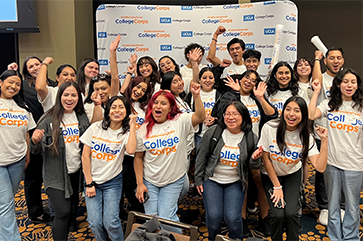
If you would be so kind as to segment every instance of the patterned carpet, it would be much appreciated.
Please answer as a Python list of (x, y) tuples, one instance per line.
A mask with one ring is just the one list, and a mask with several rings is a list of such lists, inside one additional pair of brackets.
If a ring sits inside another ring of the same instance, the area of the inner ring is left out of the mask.
[[(311, 166), (309, 166), (309, 177), (305, 192), (307, 206), (303, 211), (303, 215), (301, 222), (303, 230), (300, 239), (303, 240), (309, 240), (326, 241), (331, 240), (326, 236), (327, 228), (317, 222), (318, 216), (319, 215), (315, 198), (314, 178), (315, 172)], [(23, 182), (22, 182), (15, 197), (17, 218), (20, 232), (21, 232), (22, 240), (26, 241), (35, 240), (51, 240), (52, 238), (51, 226), (43, 224), (34, 225), (30, 221), (28, 217), (23, 186)], [(206, 226), (200, 221), (203, 211), (204, 213), (203, 201), (201, 197), (197, 195), (189, 195), (189, 194), (180, 205), (178, 213), (180, 217), (181, 222), (189, 223), (198, 226), (199, 234), (199, 240), (207, 240), (208, 235)], [(91, 231), (88, 227), (87, 216), (84, 199), (82, 197), (78, 209), (78, 214), (79, 228), (78, 232), (73, 232), (69, 234), (69, 240), (82, 241), (88, 241), (95, 240)], [(253, 236), (270, 240), (270, 239), (263, 236), (260, 232), (256, 231), (257, 227), (257, 215), (248, 215), (249, 223), (250, 223), (249, 227)], [(361, 223), (363, 222), (363, 204), (360, 205)], [(363, 228), (362, 225), (360, 227), (360, 239), (363, 240)], [(47, 196), (43, 194), (44, 205), (47, 206)], [(363, 190), (361, 193), (361, 203), (363, 203)], [(229, 234), (226, 229), (222, 234)], [(124, 204), (127, 208), (127, 203)]]

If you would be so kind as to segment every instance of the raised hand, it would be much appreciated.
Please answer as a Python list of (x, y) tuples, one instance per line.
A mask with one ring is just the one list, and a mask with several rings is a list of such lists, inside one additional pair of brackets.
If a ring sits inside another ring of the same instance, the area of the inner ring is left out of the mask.
[(312, 86), (314, 90), (314, 92), (317, 91), (319, 93), (321, 89), (321, 85), (319, 80), (317, 79), (315, 79), (314, 81), (313, 79)]
[(51, 57), (47, 57), (43, 60), (43, 64), (44, 63), (47, 65), (49, 65), (53, 63), (53, 58)]
[(240, 85), (239, 80), (235, 79), (237, 80), (233, 80), (233, 78), (229, 76), (227, 76), (226, 79), (222, 80), (225, 82), (225, 85), (233, 89), (234, 90), (239, 91), (240, 89)]
[(267, 85), (264, 81), (260, 81), (260, 82), (257, 87), (256, 85), (254, 89), (253, 88), (254, 95), (255, 95), (257, 99), (261, 99), (264, 98), (264, 95), (267, 89)]
[(326, 128), (319, 126), (315, 128), (318, 135), (321, 139), (327, 139), (328, 137), (328, 132), (327, 128)]
[(131, 65), (135, 66), (136, 68), (136, 64), (138, 57), (136, 53), (132, 54), (131, 53), (130, 59), (128, 59)]
[(110, 45), (110, 52), (116, 52), (117, 49), (120, 42), (121, 37), (122, 36), (118, 35), (115, 40), (116, 41), (112, 41)]
[(193, 50), (189, 51), (189, 59), (194, 62), (197, 62), (200, 57), (203, 54), (201, 49), (199, 48), (194, 48), (196, 49), (191, 49)]
[(127, 72), (134, 73), (136, 73), (136, 65), (131, 65), (127, 67)]
[(318, 50), (316, 50), (315, 53), (315, 59), (317, 59), (321, 60), (324, 56), (323, 52), (322, 52)]
[(130, 114), (129, 117), (130, 120), (129, 121), (130, 126), (136, 126), (136, 124), (137, 116), (133, 114)]
[(225, 32), (226, 30), (226, 28), (222, 26), (219, 26), (215, 32), (215, 33), (217, 36)]
[(101, 102), (101, 97), (97, 90), (94, 90), (91, 96), (91, 100), (93, 101), (95, 105), (99, 105)]
[(14, 63), (9, 64), (7, 67), (8, 70), (12, 70), (17, 71), (18, 67), (17, 63), (13, 62)]
[(201, 85), (195, 82), (191, 82), (190, 85), (190, 90), (192, 93), (194, 97), (194, 95), (198, 95), (200, 94), (201, 86)]
[(227, 59), (223, 59), (220, 65), (220, 67), (225, 67), (225, 68), (230, 66), (232, 63), (232, 61)]

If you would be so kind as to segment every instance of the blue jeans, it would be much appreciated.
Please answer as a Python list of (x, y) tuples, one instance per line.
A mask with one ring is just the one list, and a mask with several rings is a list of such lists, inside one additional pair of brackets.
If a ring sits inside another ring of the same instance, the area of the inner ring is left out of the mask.
[[(325, 182), (327, 187), (328, 205), (329, 214), (328, 219), (328, 235), (331, 240), (359, 240), (360, 212), (359, 203), (360, 205), (360, 192), (363, 179), (363, 171), (348, 171), (329, 165), (328, 164), (324, 174)], [(344, 193), (345, 199), (345, 215), (342, 224), (341, 221), (340, 205), (342, 192)]]
[[(183, 185), (185, 181), (185, 175), (173, 183), (168, 184), (162, 187), (158, 187), (144, 179), (144, 185), (147, 187), (149, 196), (150, 196), (149, 200), (144, 203), (145, 213), (151, 215), (156, 215), (161, 218), (169, 219), (170, 220), (179, 222), (179, 219), (176, 213), (178, 209), (178, 204), (177, 204)], [(167, 226), (163, 226), (162, 224), (162, 228), (172, 232), (179, 233), (181, 234), (183, 232), (178, 228)]]
[(89, 197), (85, 196), (88, 216), (87, 219), (92, 232), (97, 240), (109, 240), (108, 236), (112, 240), (124, 240), (124, 236), (119, 215), (119, 205), (122, 193), (123, 176), (122, 171), (121, 173), (109, 181), (105, 182), (106, 183), (96, 185), (96, 195), (93, 197)]
[(199, 145), (201, 141), (202, 137), (198, 136), (200, 135), (195, 134), (195, 139), (194, 137), (195, 145), (195, 150), (197, 154), (198, 148), (199, 150)]
[(243, 226), (241, 213), (244, 200), (245, 196), (245, 190), (242, 190), (242, 185), (241, 180), (230, 184), (220, 184), (214, 181), (208, 179), (203, 182), (203, 189), (204, 187), (203, 197), (206, 213), (206, 222), (209, 235), (208, 239), (214, 241), (216, 236), (221, 233), (221, 224), (222, 218), (227, 225), (229, 232), (229, 237), (233, 239), (239, 239), (243, 240)]
[(14, 197), (17, 191), (19, 184), (23, 177), (23, 173), (25, 165), (25, 156), (20, 161), (6, 166), (0, 166), (0, 241), (6, 241), (10, 240), (15, 241), (19, 241), (21, 240), (19, 231), (16, 219), (15, 208), (15, 204)]

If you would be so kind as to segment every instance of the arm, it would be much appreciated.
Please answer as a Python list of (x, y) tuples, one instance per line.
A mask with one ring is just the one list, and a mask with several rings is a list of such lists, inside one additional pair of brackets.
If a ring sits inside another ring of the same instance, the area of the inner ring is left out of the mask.
[(326, 168), (328, 155), (328, 136), (327, 129), (322, 127), (317, 127), (316, 129), (317, 133), (321, 139), (321, 143), (320, 154), (319, 154), (309, 157), (316, 170), (320, 172), (324, 172)]
[(203, 122), (205, 118), (205, 111), (203, 103), (200, 96), (200, 88), (201, 88), (200, 84), (193, 82), (191, 82), (191, 91), (193, 96), (195, 108), (195, 111), (192, 116), (192, 123), (193, 127), (194, 127)]
[(53, 62), (53, 60), (51, 57), (47, 57), (43, 62), (40, 68), (39, 73), (36, 80), (35, 88), (37, 93), (41, 98), (42, 101), (46, 98), (48, 94), (47, 83), (47, 66)]
[[(278, 179), (275, 171), (271, 161), (269, 157), (269, 153), (264, 151), (263, 152), (262, 157), (264, 165), (270, 179), (273, 184), (274, 187), (277, 188), (281, 187), (281, 185)], [(282, 188), (280, 189), (274, 189), (273, 194), (271, 197), (273, 203), (275, 203), (275, 207), (279, 202), (281, 199), (282, 207), (284, 207), (284, 203), (283, 200), (284, 196)]]
[(103, 118), (101, 98), (97, 90), (94, 90), (94, 91), (91, 96), (91, 100), (93, 101), (94, 105), (94, 106), (86, 104), (85, 105), (85, 109), (86, 113), (92, 110), (89, 110), (89, 106), (91, 109), (93, 106), (93, 112), (92, 117), (90, 120), (90, 124), (91, 124), (98, 121), (103, 120)]
[(226, 30), (223, 26), (219, 26), (215, 32), (212, 39), (210, 46), (210, 49), (209, 49), (207, 58), (209, 62), (211, 62), (214, 67), (215, 67), (220, 64), (221, 64), (221, 60), (217, 57), (216, 56), (217, 39), (219, 35), (226, 31)]
[(126, 145), (126, 152), (131, 155), (134, 154), (136, 147), (137, 142), (136, 137), (136, 124), (137, 116), (133, 114), (132, 114), (129, 116), (130, 120), (129, 122), (130, 126), (130, 131), (128, 141)]
[(24, 170), (24, 172), (27, 168), (30, 162), (30, 141), (29, 130), (26, 135), (26, 141), (27, 145), (28, 149), (27, 147), (26, 160)]
[[(90, 184), (93, 181), (91, 171), (91, 158), (90, 160), (91, 152), (91, 147), (87, 145), (84, 145), (83, 149), (82, 158), (82, 166), (86, 184)], [(94, 186), (92, 187), (86, 187), (86, 194), (88, 197), (92, 197), (96, 195), (96, 191)]]
[(313, 95), (311, 99), (308, 107), (309, 117), (310, 120), (314, 120), (321, 117), (322, 115), (322, 113), (320, 109), (316, 107), (318, 97), (321, 90), (321, 85), (319, 81), (320, 80), (314, 80), (312, 84), (314, 91)]
[(118, 94), (120, 90), (120, 82), (118, 77), (118, 73), (117, 60), (116, 51), (120, 41), (121, 37), (122, 36), (118, 35), (115, 40), (116, 41), (112, 41), (110, 47), (110, 58), (111, 78), (111, 96), (114, 96)]
[(313, 80), (318, 79), (321, 85), (322, 85), (322, 75), (320, 61), (323, 57), (323, 53), (321, 51), (317, 50), (316, 52), (315, 50), (315, 56), (313, 69), (312, 78)]
[(143, 193), (146, 192), (148, 192), (148, 190), (144, 184), (143, 181), (143, 160), (145, 153), (146, 152), (136, 152), (134, 158), (134, 167), (136, 178), (137, 184), (137, 188), (136, 197), (142, 204), (144, 201), (144, 197)]
[(264, 96), (266, 91), (267, 87), (266, 83), (263, 81), (261, 81), (256, 88), (253, 89), (254, 94), (258, 102), (260, 103), (265, 114), (269, 116), (274, 115), (274, 114), (276, 111), (266, 100)]

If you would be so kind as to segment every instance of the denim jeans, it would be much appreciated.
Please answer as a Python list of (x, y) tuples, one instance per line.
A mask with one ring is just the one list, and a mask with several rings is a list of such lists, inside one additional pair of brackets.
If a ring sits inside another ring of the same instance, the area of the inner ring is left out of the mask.
[[(359, 203), (360, 205), (360, 192), (363, 179), (363, 171), (351, 171), (343, 170), (334, 166), (328, 165), (327, 166), (324, 176), (327, 188), (329, 217), (328, 215), (328, 235), (331, 240), (359, 240), (360, 212)], [(341, 221), (341, 214), (340, 209), (341, 195), (344, 189), (345, 201), (345, 214), (342, 224)]]
[(222, 218), (227, 225), (229, 233), (229, 237), (235, 239), (239, 238), (239, 239), (243, 240), (243, 228), (241, 212), (245, 196), (245, 192), (242, 188), (242, 183), (239, 181), (229, 184), (220, 184), (214, 181), (210, 180), (205, 180), (203, 183), (204, 192), (203, 193), (203, 199), (205, 207), (206, 213), (206, 222), (208, 230), (209, 235), (208, 239), (214, 241), (216, 236), (221, 233), (221, 224)]
[(23, 177), (23, 173), (25, 165), (25, 156), (19, 161), (9, 165), (4, 166), (0, 166), (0, 241), (6, 241), (10, 240), (15, 241), (19, 241), (21, 240), (19, 231), (16, 219), (15, 208), (15, 204), (14, 197), (17, 191), (19, 184)]
[(198, 136), (200, 135), (195, 134), (195, 139), (194, 137), (195, 145), (195, 150), (197, 154), (198, 148), (199, 150), (199, 145), (201, 141), (202, 137)]
[[(145, 213), (151, 215), (156, 215), (161, 218), (169, 219), (170, 220), (179, 222), (179, 219), (176, 213), (178, 209), (178, 204), (177, 204), (183, 185), (185, 182), (185, 175), (176, 181), (165, 186), (161, 187), (156, 186), (144, 179), (144, 183), (148, 190), (148, 193), (150, 197), (149, 200), (144, 203)], [(179, 228), (169, 227), (171, 226), (162, 225), (162, 228), (172, 232), (179, 233), (181, 234), (182, 232)]]
[(119, 215), (119, 205), (122, 193), (123, 176), (122, 171), (121, 173), (109, 181), (102, 184), (96, 184), (96, 195), (93, 197), (89, 197), (85, 196), (88, 216), (87, 219), (92, 232), (97, 240), (109, 240), (108, 236), (112, 240), (124, 240), (124, 236)]

